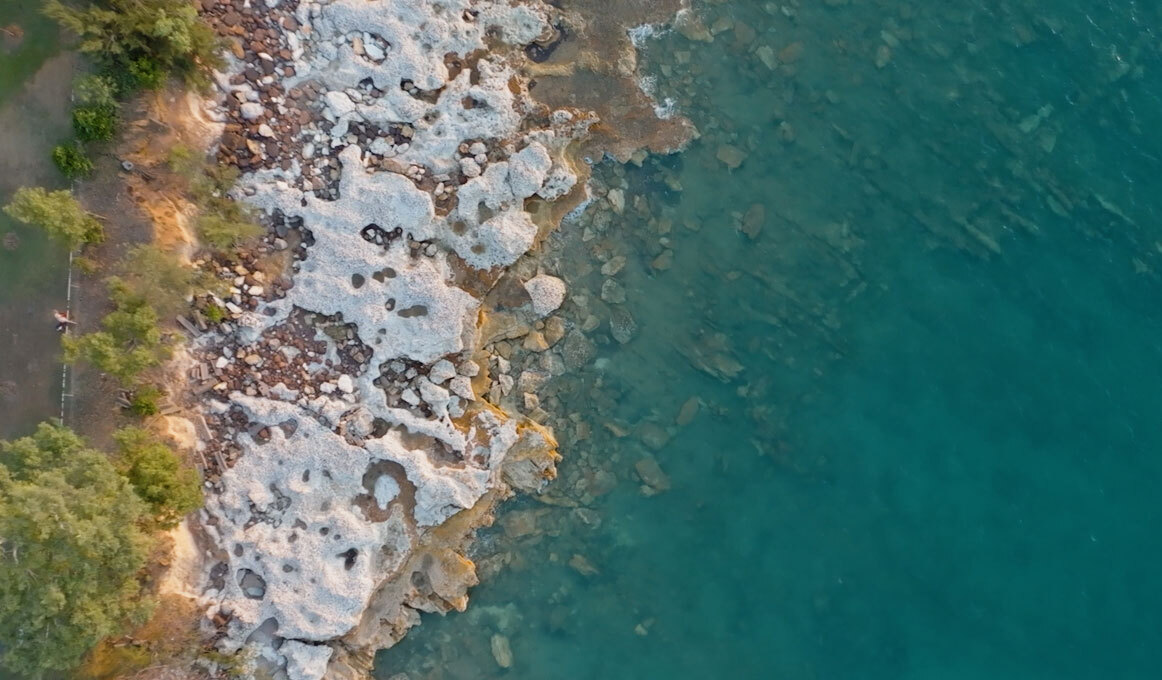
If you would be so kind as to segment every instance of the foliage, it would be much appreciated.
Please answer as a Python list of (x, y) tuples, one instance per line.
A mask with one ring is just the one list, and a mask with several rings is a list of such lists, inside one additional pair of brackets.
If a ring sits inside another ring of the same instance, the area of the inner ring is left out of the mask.
[(177, 455), (167, 446), (146, 430), (138, 427), (125, 427), (115, 433), (114, 438), (118, 446), (117, 467), (129, 481), (139, 497), (149, 505), (156, 524), (162, 528), (170, 528), (180, 522), (181, 518), (203, 504), (200, 480), (195, 470), (182, 464)]
[(86, 243), (101, 242), (104, 237), (102, 225), (94, 215), (85, 211), (69, 190), (49, 191), (39, 187), (29, 188), (18, 189), (4, 211), (11, 217), (23, 223), (33, 225), (45, 230), (50, 236), (67, 244), (71, 250)]
[(240, 205), (233, 201), (228, 201), (228, 205), (235, 209), (222, 212), (208, 211), (204, 208), (196, 223), (199, 236), (203, 243), (217, 250), (226, 250), (248, 240), (256, 238), (263, 233), (262, 228), (246, 216)]
[(46, 14), (59, 22), (64, 28), (80, 37), (79, 50), (94, 56), (126, 88), (154, 88), (160, 86), (168, 75), (174, 75), (192, 84), (205, 84), (209, 69), (221, 64), (218, 41), (209, 27), (199, 20), (194, 4), (188, 0), (88, 0), (79, 7), (70, 7), (57, 0), (48, 0), (45, 10)]
[(76, 256), (73, 261), (74, 266), (84, 275), (92, 275), (99, 271), (100, 267), (99, 263), (95, 260), (91, 258), (83, 256)]
[[(174, 594), (161, 594), (152, 617), (146, 624), (130, 633), (133, 644), (127, 645), (108, 639), (98, 646), (86, 657), (84, 665), (75, 674), (76, 680), (106, 680), (110, 678), (131, 678), (136, 679), (170, 677), (165, 671), (167, 666), (171, 669), (188, 668), (200, 649), (199, 623), (204, 612), (193, 599)], [(173, 677), (190, 677), (183, 673), (175, 673)], [(153, 667), (148, 671), (142, 671), (147, 667)]]
[(140, 622), (149, 611), (149, 601), (141, 597), (136, 575), (146, 561), (149, 541), (137, 525), (147, 508), (101, 452), (87, 448), (79, 437), (67, 429), (42, 423), (34, 435), (11, 442), (0, 442), (0, 650), (0, 665), (15, 673), (35, 678), (74, 667), (98, 640), (121, 632), (130, 622)]
[(117, 90), (115, 83), (108, 76), (89, 74), (78, 79), (74, 85), (73, 91), (76, 104), (101, 108), (107, 107), (116, 109), (118, 105), (116, 98)]
[(71, 363), (84, 359), (102, 371), (114, 376), (126, 384), (132, 384), (144, 370), (158, 365), (170, 356), (171, 348), (161, 331), (157, 312), (144, 297), (135, 293), (125, 281), (113, 276), (109, 281), (110, 296), (116, 308), (101, 321), (104, 330), (79, 336), (66, 335), (62, 340), (66, 362)]
[(208, 321), (213, 324), (218, 324), (225, 320), (227, 316), (226, 311), (224, 308), (214, 303), (208, 304), (204, 310), (205, 316)]
[(119, 265), (122, 279), (133, 292), (141, 297), (163, 317), (173, 316), (186, 305), (185, 299), (194, 288), (202, 284), (202, 278), (197, 271), (185, 265), (172, 254), (153, 244), (143, 244), (135, 247), (129, 251)]
[(72, 114), (73, 129), (81, 141), (107, 141), (114, 136), (116, 129), (118, 105), (116, 99), (116, 87), (112, 80), (107, 77), (98, 75), (88, 75), (79, 79), (74, 86), (74, 97), (76, 104)]
[(199, 206), (200, 211), (195, 224), (199, 237), (204, 244), (215, 250), (227, 250), (262, 235), (264, 229), (255, 222), (252, 212), (246, 206), (230, 198), (228, 193), (238, 177), (238, 169), (233, 166), (221, 165), (209, 165), (186, 147), (177, 147), (170, 152), (169, 165), (176, 173), (186, 178), (191, 199)]
[(77, 179), (85, 177), (91, 174), (94, 168), (93, 163), (79, 142), (74, 141), (55, 146), (52, 152), (52, 162), (67, 179)]
[(135, 415), (139, 417), (145, 417), (155, 415), (160, 412), (160, 401), (164, 394), (160, 389), (153, 385), (146, 385), (136, 389), (130, 400), (129, 410)]
[(112, 108), (84, 105), (74, 108), (72, 114), (72, 120), (74, 131), (79, 139), (86, 142), (97, 141), (107, 141), (113, 138), (116, 131), (116, 110)]

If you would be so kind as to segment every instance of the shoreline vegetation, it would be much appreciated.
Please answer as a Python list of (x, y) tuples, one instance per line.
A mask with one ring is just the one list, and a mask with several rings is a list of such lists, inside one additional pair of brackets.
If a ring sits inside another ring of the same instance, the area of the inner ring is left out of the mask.
[[(478, 575), (465, 553), (478, 528), (491, 524), (497, 504), (518, 492), (538, 494), (555, 475), (556, 443), (538, 394), (553, 377), (583, 366), (594, 354), (584, 326), (558, 312), (568, 295), (541, 243), (571, 210), (585, 202), (588, 155), (627, 161), (678, 149), (695, 133), (684, 118), (661, 120), (635, 80), (635, 49), (613, 15), (587, 29), (588, 0), (567, 11), (541, 4), (464, 0), (459, 16), (432, 16), (383, 0), (372, 10), (347, 0), (260, 5), (220, 0), (46, 0), (45, 12), (71, 34), (92, 68), (73, 88), (72, 137), (53, 149), (52, 161), (69, 180), (94, 180), (100, 157), (117, 154), (126, 187), (154, 229), (148, 243), (119, 242), (119, 215), (93, 215), (70, 190), (20, 189), (4, 211), (70, 248), (78, 270), (104, 284), (107, 314), (62, 336), (64, 361), (83, 364), (115, 395), (121, 425), (97, 448), (61, 424), (41, 424), (33, 435), (0, 444), (0, 665), (22, 677), (149, 678), (364, 678), (377, 650), (396, 643), (424, 612), (463, 610)], [(625, 89), (634, 120), (633, 139), (617, 131), (618, 112), (607, 101), (580, 108), (566, 103), (575, 66), (550, 59), (568, 35), (578, 42), (585, 83)], [(133, 103), (154, 98), (182, 102), (186, 92), (207, 108), (215, 139), (162, 138), (171, 123), (151, 117), (127, 121)], [(638, 23), (672, 20), (679, 2), (628, 15)], [(539, 77), (548, 104), (531, 97)], [(421, 40), (417, 21), (439, 27)], [(124, 152), (133, 133), (137, 155)]]
[[(190, 309), (187, 298), (222, 292), (221, 283), (184, 263), (180, 255), (151, 242), (134, 246), (112, 265), (87, 257), (92, 248), (109, 238), (118, 239), (118, 217), (89, 213), (69, 189), (52, 191), (29, 185), (18, 190), (3, 210), (14, 220), (40, 229), (75, 255), (74, 264), (81, 274), (105, 279), (110, 309), (96, 330), (61, 335), (65, 363), (84, 362), (113, 379), (121, 391), (116, 399), (128, 422), (112, 431), (111, 445), (100, 451), (61, 423), (42, 423), (33, 434), (0, 444), (0, 668), (19, 677), (41, 678), (72, 670), (81, 677), (112, 678), (151, 666), (162, 656), (197, 656), (196, 611), (173, 596), (159, 595), (157, 580), (173, 544), (167, 533), (204, 502), (199, 472), (174, 447), (157, 417), (166, 403), (166, 367), (179, 340), (170, 320)], [(76, 40), (74, 47), (89, 59), (91, 72), (75, 79), (71, 117), (74, 136), (53, 148), (52, 161), (67, 180), (84, 180), (94, 176), (93, 152), (107, 153), (120, 134), (123, 103), (167, 87), (206, 88), (211, 68), (221, 66), (220, 44), (187, 0), (96, 0), (92, 2), (45, 2), (43, 11)], [(172, 164), (183, 194), (203, 201), (202, 219), (214, 220), (214, 247), (227, 248), (255, 235), (260, 229), (211, 193), (225, 189), (201, 178), (211, 172), (189, 147), (171, 148)], [(151, 637), (126, 645), (124, 635), (135, 628)], [(185, 619), (174, 621), (174, 611), (182, 611)]]

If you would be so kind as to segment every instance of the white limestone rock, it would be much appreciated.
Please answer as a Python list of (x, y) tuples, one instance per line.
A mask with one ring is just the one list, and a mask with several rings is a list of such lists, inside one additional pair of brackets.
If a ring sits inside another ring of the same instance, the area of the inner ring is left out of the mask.
[(429, 380), (436, 384), (442, 384), (447, 381), (456, 376), (456, 370), (454, 365), (446, 359), (442, 359), (433, 364), (429, 370), (428, 375)]
[(531, 305), (534, 312), (538, 317), (545, 317), (557, 310), (563, 304), (566, 293), (566, 285), (563, 280), (553, 276), (541, 274), (534, 277), (525, 282), (524, 286), (531, 298)]
[(278, 651), (286, 658), (286, 673), (289, 680), (322, 680), (325, 676), (328, 662), (334, 651), (330, 646), (308, 644), (294, 640), (286, 640)]

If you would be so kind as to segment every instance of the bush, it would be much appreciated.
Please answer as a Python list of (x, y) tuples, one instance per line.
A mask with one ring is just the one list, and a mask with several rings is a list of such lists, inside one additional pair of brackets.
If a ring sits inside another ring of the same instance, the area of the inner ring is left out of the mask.
[(205, 318), (212, 324), (218, 324), (225, 320), (227, 316), (226, 311), (224, 308), (214, 303), (209, 303), (204, 310)]
[(90, 0), (78, 8), (68, 7), (58, 0), (49, 0), (44, 12), (60, 23), (62, 27), (80, 37), (79, 50), (94, 56), (117, 80), (126, 95), (128, 89), (159, 87), (168, 75), (176, 75), (191, 84), (201, 85), (207, 83), (209, 70), (221, 64), (218, 40), (209, 27), (200, 21), (193, 3), (188, 0)]
[(141, 297), (162, 316), (169, 317), (186, 307), (186, 299), (194, 289), (217, 285), (217, 280), (184, 264), (173, 255), (152, 244), (145, 244), (132, 248), (118, 265), (122, 279), (135, 294)]
[(110, 78), (97, 75), (87, 75), (77, 80), (73, 89), (76, 105), (72, 114), (73, 127), (79, 139), (83, 141), (108, 141), (114, 136), (116, 129), (118, 104), (116, 100), (116, 87)]
[(11, 442), (0, 442), (0, 603), (0, 665), (19, 676), (37, 678), (70, 670), (100, 639), (123, 632), (131, 623), (140, 623), (149, 613), (150, 601), (142, 596), (136, 576), (146, 561), (150, 541), (138, 526), (146, 511), (146, 506), (104, 455), (85, 446), (82, 440), (69, 430), (43, 423), (34, 435)]
[(107, 76), (90, 74), (79, 78), (74, 85), (73, 92), (76, 103), (84, 106), (118, 108), (117, 95), (117, 88), (114, 82)]
[(79, 142), (73, 142), (57, 145), (52, 152), (52, 160), (60, 172), (68, 179), (77, 179), (86, 177), (92, 173), (94, 167), (93, 163)]
[(99, 141), (107, 141), (113, 138), (116, 131), (117, 116), (115, 108), (102, 106), (83, 105), (75, 108), (72, 113), (72, 120), (74, 131), (79, 139), (84, 142)]
[(255, 222), (253, 214), (248, 207), (230, 198), (228, 193), (238, 177), (238, 169), (232, 166), (207, 165), (204, 158), (200, 159), (185, 147), (171, 152), (170, 165), (175, 172), (188, 179), (190, 198), (198, 205), (200, 211), (195, 223), (195, 228), (202, 243), (212, 249), (221, 251), (228, 250), (246, 241), (257, 238), (263, 234), (263, 228)]
[(195, 470), (182, 464), (177, 455), (167, 446), (146, 430), (136, 427), (125, 427), (113, 434), (118, 446), (116, 465), (132, 486), (139, 497), (149, 505), (155, 522), (159, 528), (170, 528), (180, 522), (182, 517), (203, 504), (200, 478)]
[(142, 418), (158, 414), (160, 411), (160, 401), (164, 394), (160, 389), (152, 385), (147, 385), (139, 388), (134, 392), (130, 400), (129, 410), (135, 415)]
[(48, 191), (40, 187), (30, 188), (26, 187), (18, 190), (3, 211), (11, 217), (23, 223), (36, 226), (44, 230), (53, 238), (65, 243), (71, 249), (75, 249), (86, 243), (100, 242), (105, 238), (101, 223), (93, 214), (86, 211), (68, 190)]
[(196, 221), (196, 227), (201, 241), (206, 245), (217, 250), (227, 250), (261, 235), (263, 231), (261, 227), (244, 215), (235, 215), (233, 211), (229, 211), (225, 214), (216, 212), (206, 212), (204, 207), (203, 212)]

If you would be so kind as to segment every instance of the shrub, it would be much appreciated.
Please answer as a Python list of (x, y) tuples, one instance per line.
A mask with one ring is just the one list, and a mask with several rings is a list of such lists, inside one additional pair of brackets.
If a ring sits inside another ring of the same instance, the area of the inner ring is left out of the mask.
[(160, 389), (152, 385), (146, 385), (137, 389), (133, 394), (130, 400), (129, 410), (135, 415), (139, 417), (146, 417), (158, 414), (160, 411), (160, 401), (164, 394)]
[[(241, 243), (259, 237), (263, 232), (262, 228), (241, 211), (207, 212), (203, 207), (203, 213), (198, 218), (196, 222), (197, 231), (202, 242), (215, 250), (226, 250), (236, 246)], [(237, 205), (231, 200), (231, 204)]]
[(177, 455), (166, 445), (146, 430), (136, 427), (125, 427), (113, 434), (118, 446), (117, 467), (128, 480), (140, 498), (146, 502), (151, 509), (155, 523), (161, 528), (170, 528), (178, 523), (184, 515), (201, 506), (203, 502), (200, 481), (196, 470), (182, 464)]
[(72, 120), (74, 131), (79, 139), (86, 142), (97, 141), (107, 141), (113, 138), (116, 131), (117, 116), (115, 108), (105, 106), (83, 105), (75, 108), (72, 113)]
[(205, 317), (211, 324), (218, 324), (225, 320), (227, 316), (226, 311), (224, 308), (214, 303), (209, 303), (204, 310)]
[(144, 56), (131, 60), (128, 65), (127, 71), (130, 87), (135, 90), (158, 90), (165, 83), (166, 71), (158, 61), (150, 57)]
[(74, 85), (73, 92), (76, 103), (84, 106), (118, 108), (116, 84), (107, 76), (90, 74), (80, 77)]
[(202, 243), (215, 250), (228, 250), (244, 242), (261, 236), (264, 230), (255, 221), (252, 213), (248, 207), (230, 198), (228, 192), (238, 178), (238, 169), (232, 166), (206, 165), (203, 159), (191, 159), (192, 154), (179, 153), (176, 159), (171, 157), (171, 167), (188, 178), (190, 197), (201, 209), (195, 223), (196, 230)]
[(42, 424), (32, 436), (0, 444), (0, 605), (0, 665), (19, 676), (37, 678), (66, 671), (77, 665), (85, 654), (100, 639), (123, 632), (129, 624), (142, 622), (150, 610), (150, 601), (142, 596), (136, 576), (145, 563), (150, 542), (138, 526), (147, 507), (104, 455), (85, 446), (82, 440), (68, 429)]
[(105, 238), (101, 223), (93, 214), (85, 211), (69, 190), (47, 191), (41, 187), (25, 188), (18, 189), (4, 211), (11, 217), (21, 222), (39, 227), (44, 230), (53, 238), (63, 242), (72, 250), (86, 243), (100, 242)]
[(153, 244), (143, 244), (135, 247), (128, 252), (118, 266), (122, 279), (135, 294), (141, 297), (161, 315), (168, 317), (177, 313), (186, 306), (186, 299), (194, 289), (213, 284), (207, 276), (184, 264), (174, 255)]
[(92, 173), (94, 167), (92, 161), (79, 143), (73, 142), (57, 145), (52, 152), (52, 159), (57, 168), (66, 178), (75, 179), (86, 177)]

